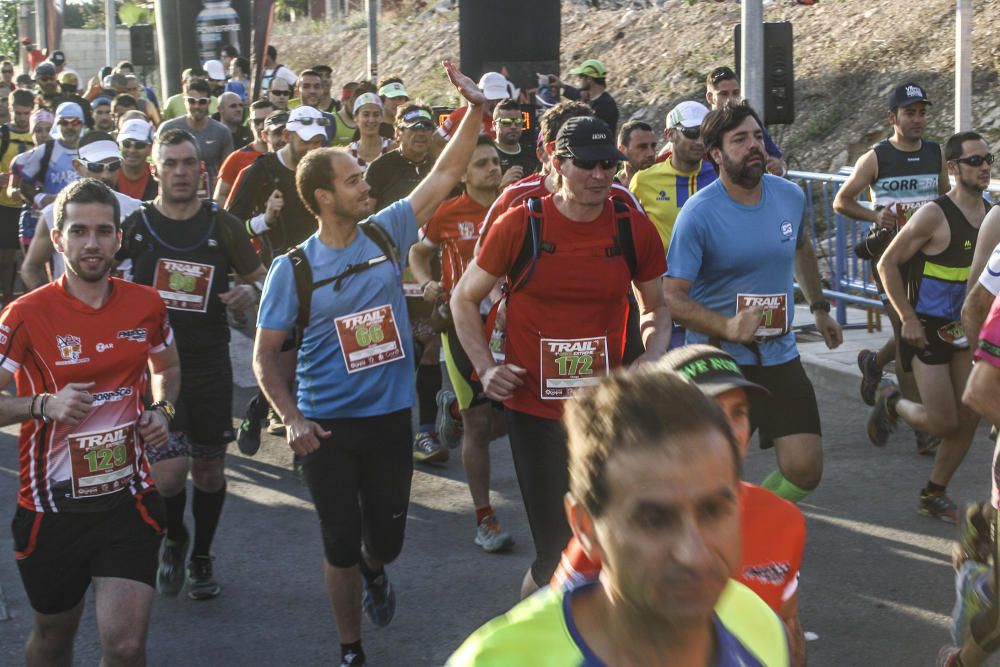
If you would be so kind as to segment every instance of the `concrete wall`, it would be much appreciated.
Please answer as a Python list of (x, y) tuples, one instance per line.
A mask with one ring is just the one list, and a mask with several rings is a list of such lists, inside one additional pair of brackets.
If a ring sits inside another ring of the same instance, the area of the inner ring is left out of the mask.
[[(65, 29), (62, 34), (62, 51), (66, 54), (67, 66), (76, 71), (81, 77), (80, 86), (84, 87), (91, 77), (97, 74), (104, 65), (112, 65), (116, 63), (105, 63), (105, 37), (106, 33), (104, 29)], [(118, 61), (131, 59), (129, 31), (120, 27), (117, 31), (117, 57)]]

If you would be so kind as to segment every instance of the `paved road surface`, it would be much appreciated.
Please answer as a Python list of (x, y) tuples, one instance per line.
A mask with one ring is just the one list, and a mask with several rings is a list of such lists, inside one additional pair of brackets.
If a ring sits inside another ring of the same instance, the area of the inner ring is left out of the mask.
[[(826, 437), (826, 469), (821, 489), (802, 504), (810, 530), (800, 593), (804, 628), (820, 637), (809, 644), (811, 666), (932, 666), (938, 647), (947, 640), (947, 617), (954, 599), (948, 551), (954, 528), (916, 514), (916, 495), (930, 468), (931, 460), (915, 455), (911, 435), (899, 432), (884, 451), (870, 447), (863, 433), (864, 406), (854, 394), (821, 395), (821, 410)], [(233, 446), (228, 460), (230, 493), (215, 546), (217, 575), (225, 587), (222, 597), (210, 602), (157, 598), (149, 641), (149, 665), (196, 667), (320, 666), (338, 664), (338, 644), (322, 585), (319, 528), (304, 487), (289, 474), (290, 452), (282, 442), (267, 436), (259, 455), (246, 459)], [(495, 505), (505, 525), (514, 532), (519, 543), (510, 555), (486, 555), (473, 544), (474, 521), (458, 458), (439, 468), (420, 468), (415, 474), (405, 550), (389, 571), (400, 595), (396, 618), (387, 629), (363, 628), (370, 665), (382, 667), (440, 665), (470, 631), (514, 603), (522, 574), (530, 562), (530, 540), (505, 439), (493, 444)], [(14, 566), (9, 529), (0, 530), (0, 580), (14, 618), (0, 624), (0, 665), (22, 665), (21, 648), (30, 626), (30, 611)], [(969, 457), (953, 483), (952, 492), (958, 502), (986, 496), (991, 449), (982, 428)], [(7, 427), (0, 435), (0, 496), (11, 517), (16, 491), (15, 429)], [(99, 651), (91, 602), (79, 632), (75, 665), (97, 665)], [(753, 449), (746, 468), (746, 478), (759, 482), (774, 466), (772, 454)], [(236, 404), (241, 406), (250, 395), (245, 386), (237, 388)], [(246, 360), (246, 346), (238, 343), (234, 356)], [(249, 375), (237, 374), (237, 384), (248, 385)]]

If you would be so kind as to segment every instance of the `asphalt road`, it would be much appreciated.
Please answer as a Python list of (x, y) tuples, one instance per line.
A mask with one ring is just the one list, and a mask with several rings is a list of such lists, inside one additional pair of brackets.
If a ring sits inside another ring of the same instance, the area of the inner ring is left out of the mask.
[[(954, 599), (949, 550), (955, 528), (916, 514), (917, 494), (930, 469), (931, 460), (916, 455), (911, 434), (900, 431), (883, 451), (869, 446), (862, 429), (866, 408), (854, 394), (820, 396), (826, 455), (824, 479), (818, 491), (801, 505), (808, 522), (808, 541), (800, 591), (800, 608), (804, 628), (819, 637), (809, 643), (810, 666), (932, 666), (938, 648), (948, 640), (947, 621)], [(291, 454), (284, 442), (268, 435), (256, 457), (243, 457), (233, 445), (228, 458), (229, 495), (214, 548), (216, 573), (225, 588), (221, 597), (209, 602), (158, 598), (154, 606), (148, 653), (150, 666), (314, 666), (339, 664), (338, 642), (322, 584), (319, 528), (304, 486), (289, 474)], [(530, 539), (505, 439), (492, 445), (494, 504), (504, 525), (514, 532), (518, 543), (511, 554), (489, 556), (473, 545), (474, 519), (458, 456), (439, 468), (419, 468), (415, 473), (404, 552), (388, 570), (399, 595), (396, 618), (387, 629), (364, 626), (365, 647), (372, 667), (440, 665), (470, 631), (515, 603), (521, 578), (531, 559)], [(31, 625), (31, 613), (16, 571), (9, 530), (0, 530), (0, 580), (12, 618), (0, 624), (0, 665), (23, 664), (22, 647)], [(950, 489), (959, 503), (987, 496), (992, 449), (983, 428)], [(16, 430), (9, 426), (0, 432), (0, 494), (11, 517), (16, 497)], [(92, 601), (82, 621), (76, 644), (76, 665), (95, 665), (100, 660)], [(760, 482), (774, 467), (773, 454), (752, 449), (746, 468), (747, 479)], [(237, 407), (249, 398), (249, 374), (237, 372)], [(246, 346), (237, 338), (234, 357), (246, 365)]]

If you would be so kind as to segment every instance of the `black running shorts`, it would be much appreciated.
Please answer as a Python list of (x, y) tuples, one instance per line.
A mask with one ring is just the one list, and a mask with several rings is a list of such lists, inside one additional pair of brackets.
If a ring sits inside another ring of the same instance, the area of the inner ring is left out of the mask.
[(967, 343), (961, 346), (956, 346), (942, 339), (939, 333), (939, 329), (948, 325), (951, 321), (946, 319), (921, 315), (917, 316), (924, 329), (928, 345), (922, 350), (911, 345), (897, 336), (901, 359), (905, 372), (912, 372), (912, 362), (915, 358), (927, 365), (948, 365), (957, 351), (969, 349)]
[(210, 351), (200, 351), (196, 353), (181, 354), (181, 366), (182, 384), (176, 407), (176, 414), (170, 430), (184, 432), (191, 447), (191, 456), (197, 458), (216, 458), (224, 456), (227, 444), (235, 439), (232, 415), (233, 387), (232, 369), (227, 345)]
[(740, 366), (741, 370), (747, 379), (764, 387), (770, 392), (769, 397), (758, 392), (749, 392), (751, 411), (751, 429), (759, 429), (762, 447), (771, 447), (775, 438), (804, 433), (821, 435), (820, 418), (814, 389), (798, 357), (797, 357), (791, 361), (773, 366)]

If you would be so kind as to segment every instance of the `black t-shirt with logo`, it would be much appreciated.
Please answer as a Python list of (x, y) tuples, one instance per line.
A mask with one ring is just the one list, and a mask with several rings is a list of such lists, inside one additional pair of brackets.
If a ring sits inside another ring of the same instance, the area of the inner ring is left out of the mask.
[(371, 188), (370, 195), (376, 201), (375, 210), (381, 210), (392, 203), (409, 195), (424, 177), (428, 175), (433, 167), (433, 159), (428, 155), (423, 162), (415, 163), (404, 157), (398, 148), (382, 155), (373, 161), (368, 167), (365, 177)]
[(179, 350), (186, 352), (224, 347), (230, 336), (225, 306), (217, 295), (230, 290), (229, 275), (232, 270), (242, 276), (254, 272), (261, 264), (241, 222), (223, 210), (212, 212), (208, 204), (201, 207), (196, 215), (186, 220), (174, 220), (166, 217), (151, 204), (144, 204), (124, 220), (122, 248), (117, 255), (118, 260), (132, 259), (132, 278), (136, 283), (153, 286), (166, 303)]
[(267, 200), (276, 188), (283, 194), (284, 202), (278, 220), (265, 235), (275, 254), (282, 253), (303, 241), (318, 230), (316, 218), (307, 210), (298, 193), (295, 181), (295, 172), (281, 163), (277, 153), (267, 153), (260, 156), (243, 171), (237, 187), (231, 195), (227, 208), (231, 214), (244, 221), (265, 212)]
[(535, 172), (540, 168), (540, 164), (534, 154), (523, 146), (520, 146), (520, 151), (515, 154), (507, 153), (497, 145), (497, 150), (500, 160), (501, 171), (504, 175), (512, 166), (521, 166), (523, 170), (523, 176), (527, 176)]

